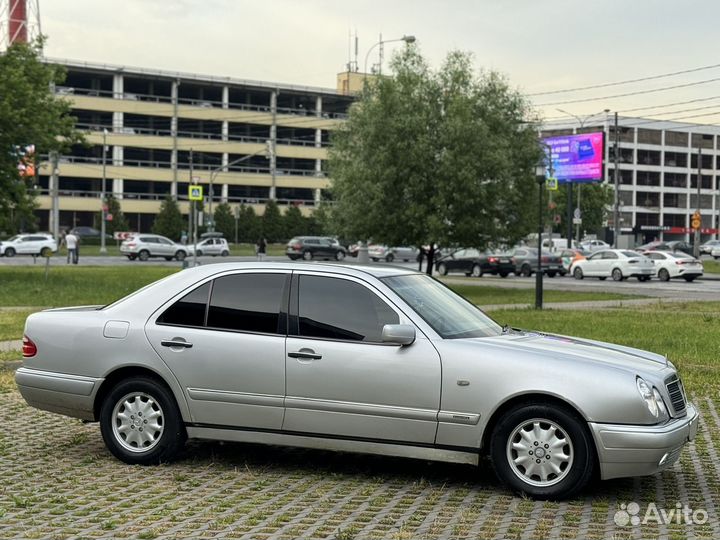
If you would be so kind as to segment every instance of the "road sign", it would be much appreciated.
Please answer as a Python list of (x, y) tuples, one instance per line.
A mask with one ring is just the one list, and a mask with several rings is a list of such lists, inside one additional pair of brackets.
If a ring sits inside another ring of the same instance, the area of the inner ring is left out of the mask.
[(551, 191), (554, 191), (558, 190), (558, 182), (557, 178), (553, 177), (549, 177), (546, 181), (547, 189)]
[(189, 200), (194, 201), (203, 201), (203, 186), (197, 185), (190, 185), (188, 189), (188, 196)]
[(561, 222), (561, 217), (559, 214), (555, 214), (553, 217), (553, 220), (555, 224), (560, 224)]
[(576, 225), (580, 225), (582, 224), (582, 220), (583, 219), (577, 217), (573, 218), (573, 224)]
[(575, 207), (573, 216), (575, 219), (579, 219), (582, 217), (580, 208), (576, 208)]
[(701, 225), (701, 220), (693, 216), (693, 217), (691, 221), (691, 227), (695, 230), (696, 230), (700, 229)]

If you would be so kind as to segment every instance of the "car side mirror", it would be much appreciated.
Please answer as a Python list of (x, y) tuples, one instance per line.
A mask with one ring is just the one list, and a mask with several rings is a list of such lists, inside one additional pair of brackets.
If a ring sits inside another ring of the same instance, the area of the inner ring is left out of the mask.
[(383, 327), (381, 339), (383, 343), (390, 343), (404, 346), (412, 344), (416, 338), (416, 334), (414, 326), (407, 324), (387, 324)]

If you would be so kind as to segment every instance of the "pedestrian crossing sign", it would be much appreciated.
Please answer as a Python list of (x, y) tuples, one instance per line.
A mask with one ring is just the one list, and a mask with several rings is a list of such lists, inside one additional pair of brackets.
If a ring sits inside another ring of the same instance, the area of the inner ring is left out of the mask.
[(190, 185), (189, 188), (188, 198), (192, 201), (203, 201), (203, 187), (198, 185)]
[(553, 191), (558, 190), (558, 179), (554, 177), (550, 177), (546, 179), (547, 189)]

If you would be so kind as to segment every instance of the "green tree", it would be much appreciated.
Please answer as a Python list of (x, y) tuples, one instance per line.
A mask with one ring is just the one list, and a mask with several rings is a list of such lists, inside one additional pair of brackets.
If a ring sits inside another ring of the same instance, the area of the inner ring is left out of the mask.
[(254, 207), (242, 204), (240, 207), (238, 221), (238, 238), (239, 242), (250, 243), (255, 243), (258, 239), (261, 233), (261, 226), (260, 219), (255, 212)]
[(53, 151), (62, 152), (72, 144), (83, 141), (80, 133), (74, 129), (75, 119), (69, 115), (71, 110), (69, 101), (55, 96), (50, 90), (52, 85), (61, 83), (64, 79), (64, 71), (61, 67), (41, 62), (42, 39), (30, 44), (12, 44), (0, 58), (0, 231), (15, 232), (21, 228), (34, 229), (35, 219), (33, 214), (36, 204), (32, 188), (35, 178), (22, 175), (18, 169), (19, 162), (28, 146), (34, 145), (36, 155), (45, 155)]
[(178, 204), (169, 194), (162, 202), (160, 210), (155, 219), (152, 229), (154, 233), (165, 236), (177, 242), (180, 238), (186, 222), (182, 216)]
[(511, 88), (504, 78), (493, 72), (474, 73), (470, 55), (459, 52), (450, 53), (438, 72), (432, 71), (415, 47), (407, 47), (392, 60), (392, 76), (378, 78), (363, 91), (358, 102), (350, 108), (348, 121), (334, 132), (330, 156), (335, 231), (346, 237), (368, 239), (392, 245), (434, 245), (476, 247), (482, 249), (494, 243), (514, 243), (532, 230), (536, 214), (533, 203), (537, 202), (535, 170), (542, 155), (528, 100)]
[(328, 204), (324, 203), (320, 203), (315, 210), (307, 219), (307, 234), (319, 236), (326, 235), (330, 235), (332, 230), (332, 224), (330, 223), (331, 215)]
[(308, 221), (302, 214), (298, 206), (290, 205), (283, 217), (283, 221), (284, 239), (289, 239), (295, 236), (299, 236), (307, 234), (308, 230)]
[[(573, 186), (573, 208), (577, 207), (577, 197), (578, 189), (581, 190), (580, 205), (582, 220), (581, 230), (586, 234), (603, 234), (603, 224), (608, 218), (609, 206), (613, 204), (614, 196), (612, 188), (606, 184), (596, 183), (598, 184), (585, 184)], [(552, 197), (557, 206), (552, 213), (560, 216), (560, 223), (553, 227), (555, 231), (565, 235), (567, 228), (567, 185), (561, 185)]]
[(268, 200), (266, 204), (265, 211), (262, 217), (262, 235), (268, 243), (281, 241), (283, 238), (283, 222), (278, 205), (274, 200)]
[[(112, 221), (106, 221), (106, 233), (111, 235), (116, 232), (122, 232), (129, 231), (129, 225), (122, 211), (120, 203), (112, 194), (108, 194), (106, 198), (108, 210), (107, 213), (112, 216)], [(101, 212), (99, 212), (94, 215), (94, 227), (99, 230), (101, 229)]]
[(215, 230), (222, 233), (228, 240), (234, 239), (235, 223), (235, 219), (230, 206), (226, 203), (221, 203), (215, 208), (214, 215)]

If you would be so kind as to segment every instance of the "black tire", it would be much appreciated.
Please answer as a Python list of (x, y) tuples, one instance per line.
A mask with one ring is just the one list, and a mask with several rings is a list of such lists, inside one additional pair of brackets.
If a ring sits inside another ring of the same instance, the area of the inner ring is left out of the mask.
[(697, 277), (696, 275), (685, 275), (687, 276), (683, 276), (686, 282), (690, 282), (694, 281)]
[(186, 257), (187, 256), (186, 252), (182, 250), (178, 250), (175, 254), (175, 258), (179, 261), (183, 261)]
[(661, 268), (658, 272), (658, 277), (661, 281), (665, 281), (666, 282), (670, 280), (670, 276), (668, 271), (664, 268)]
[(556, 272), (554, 271), (550, 271), (546, 273), (549, 278), (554, 278), (556, 276)]
[(146, 261), (149, 259), (150, 255), (149, 251), (145, 250), (141, 250), (138, 254), (138, 259), (141, 261)]
[[(504, 414), (495, 426), (490, 444), (490, 458), (498, 478), (515, 492), (524, 493), (538, 499), (558, 499), (570, 497), (585, 487), (592, 477), (595, 463), (595, 449), (583, 419), (570, 409), (558, 405), (536, 402), (516, 405)], [(527, 442), (532, 458), (523, 459), (524, 452), (518, 453), (517, 447), (512, 442), (522, 444), (524, 438), (519, 435), (520, 431), (528, 432), (527, 427), (532, 427), (537, 422), (541, 434), (536, 441), (531, 434)], [(541, 464), (552, 459), (561, 470), (559, 474), (552, 472), (543, 480), (542, 474), (533, 474), (536, 463)], [(556, 428), (554, 432), (549, 431), (552, 426)]]
[(520, 274), (524, 277), (531, 277), (532, 273), (532, 268), (528, 265), (523, 265), (521, 268)]
[(507, 272), (500, 272), (500, 274), (499, 274), (501, 278), (508, 278), (506, 277), (510, 274)]
[(129, 254), (127, 256), (130, 261), (132, 261), (136, 260), (137, 256), (134, 254)]
[(202, 250), (197, 250), (197, 256), (202, 256), (203, 254)]
[(479, 278), (483, 276), (483, 271), (481, 266), (477, 264), (474, 264), (472, 268), (471, 275), (472, 277), (476, 277)]
[(304, 251), (302, 255), (303, 260), (309, 261), (313, 259), (313, 253), (310, 251)]
[(341, 250), (338, 250), (335, 254), (335, 258), (337, 261), (341, 261), (344, 260), (345, 256), (345, 252)]
[(388, 263), (389, 263), (393, 262), (394, 258), (393, 254), (391, 253), (385, 257), (385, 261)]
[(221, 256), (224, 257), (225, 257), (229, 256), (229, 252), (228, 250), (224, 250), (221, 252)]
[(5, 249), (5, 256), (8, 257), (14, 257), (16, 253), (15, 249), (11, 247), (9, 247)]
[(578, 280), (580, 280), (584, 279), (584, 274), (581, 267), (576, 267), (573, 272), (573, 277)]
[[(187, 437), (180, 413), (173, 395), (166, 387), (152, 379), (144, 377), (139, 377), (120, 381), (105, 397), (100, 410), (100, 426), (102, 436), (107, 447), (113, 455), (125, 463), (145, 465), (156, 464), (172, 460), (182, 448)], [(143, 451), (138, 441), (130, 441), (127, 436), (123, 437), (118, 413), (124, 411), (123, 401), (133, 406), (138, 405), (155, 418), (142, 419), (139, 415), (127, 422), (132, 422), (132, 433), (145, 429), (143, 437), (152, 441), (145, 440), (148, 450)], [(148, 431), (148, 420), (152, 424), (156, 418), (156, 431)]]
[(439, 274), (444, 276), (447, 275), (448, 271), (446, 266), (444, 263), (440, 263), (437, 267), (437, 271)]
[(40, 252), (40, 256), (44, 257), (48, 257), (51, 256), (52, 250), (48, 247), (43, 247)]
[(624, 278), (622, 272), (620, 268), (616, 268), (612, 270), (611, 275), (613, 280), (617, 282), (621, 282)]

